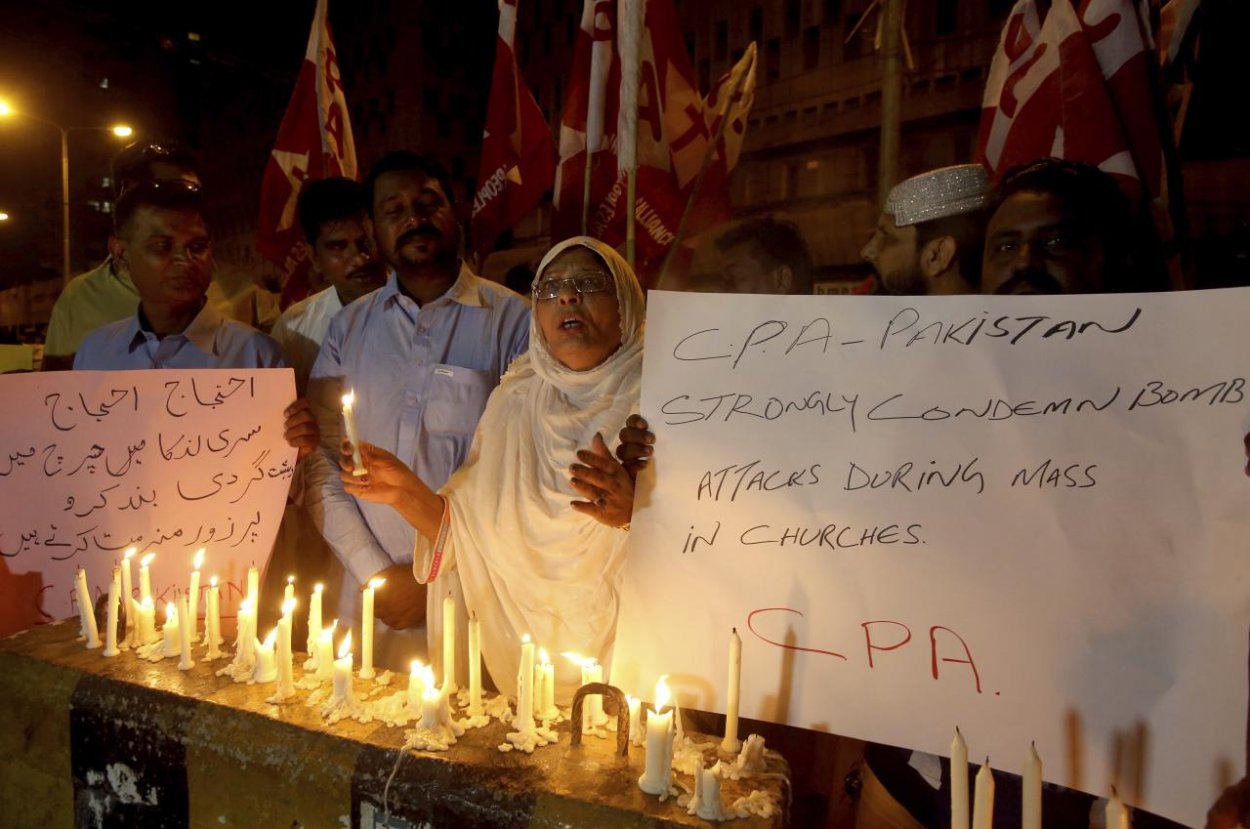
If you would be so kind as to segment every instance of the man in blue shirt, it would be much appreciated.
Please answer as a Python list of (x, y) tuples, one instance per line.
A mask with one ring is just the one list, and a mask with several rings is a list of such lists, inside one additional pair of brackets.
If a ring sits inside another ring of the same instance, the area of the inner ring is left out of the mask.
[[(375, 664), (402, 667), (425, 650), (427, 606), (439, 608), (444, 596), (427, 596), (410, 572), (416, 532), (389, 506), (359, 502), (344, 492), (338, 473), (342, 395), (352, 391), (359, 438), (393, 452), (437, 490), (465, 458), (486, 401), (510, 362), (528, 348), (529, 305), (525, 299), (500, 285), (473, 274), (460, 258), (462, 240), (448, 174), (437, 161), (409, 152), (395, 152), (381, 159), (365, 180), (366, 198), (377, 247), (390, 269), (385, 286), (345, 307), (333, 320), (309, 379), (309, 393), (321, 429), (323, 451), (315, 458), (305, 503), (346, 570), (338, 613), (345, 625), (359, 619), (359, 587), (375, 577), (388, 581), (376, 594)], [(437, 660), (441, 647), (441, 612), (429, 613), (430, 658)], [(466, 630), (463, 617), (456, 629)]]

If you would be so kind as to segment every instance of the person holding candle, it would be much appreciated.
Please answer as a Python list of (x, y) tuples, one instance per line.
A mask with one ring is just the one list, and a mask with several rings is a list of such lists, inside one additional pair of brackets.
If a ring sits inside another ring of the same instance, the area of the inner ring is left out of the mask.
[[(324, 451), (310, 463), (305, 505), (345, 570), (336, 613), (343, 618), (360, 618), (361, 587), (374, 578), (387, 578), (387, 587), (376, 595), (375, 663), (380, 667), (402, 669), (414, 656), (441, 666), (443, 590), (429, 595), (410, 575), (416, 533), (412, 526), (387, 506), (354, 498), (338, 480), (338, 454), (343, 432), (342, 396), (351, 390), (359, 437), (396, 455), (432, 487), (441, 487), (466, 458), (476, 424), (506, 367), (527, 348), (529, 309), (523, 297), (473, 273), (460, 257), (461, 231), (456, 219), (451, 177), (438, 161), (410, 152), (395, 152), (381, 158), (366, 177), (364, 198), (379, 251), (389, 269), (386, 285), (345, 307), (331, 322), (307, 386), (322, 429)], [(467, 676), (466, 649), (460, 646), (457, 676)], [(455, 621), (462, 637), (468, 621), (462, 615)]]
[[(368, 443), (361, 444), (368, 477), (352, 477), (350, 454), (341, 455), (343, 488), (362, 499), (387, 505), (419, 531), (414, 568), (419, 581), (461, 586), (468, 608), (481, 620), (483, 655), (491, 677), (503, 693), (514, 694), (522, 634), (529, 632), (551, 652), (571, 651), (607, 662), (615, 631), (620, 570), (633, 503), (633, 481), (612, 457), (601, 435), (619, 427), (638, 400), (641, 373), (644, 301), (638, 280), (625, 261), (610, 247), (585, 236), (558, 243), (542, 260), (534, 283), (529, 352), (515, 362), (487, 405), (466, 464), (437, 492), (395, 457)], [(556, 661), (556, 702), (567, 703), (580, 683), (580, 670), (568, 660)]]

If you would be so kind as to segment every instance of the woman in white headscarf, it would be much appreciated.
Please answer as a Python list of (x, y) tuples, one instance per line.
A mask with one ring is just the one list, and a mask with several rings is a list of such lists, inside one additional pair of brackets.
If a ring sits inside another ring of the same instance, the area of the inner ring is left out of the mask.
[[(613, 249), (590, 237), (575, 237), (553, 247), (541, 261), (534, 282), (529, 351), (514, 362), (488, 400), (467, 460), (440, 492), (434, 493), (395, 457), (365, 443), (361, 447), (367, 477), (353, 477), (350, 454), (344, 454), (343, 482), (349, 494), (393, 506), (419, 531), (413, 566), (417, 580), (463, 598), (467, 611), (481, 620), (483, 658), (499, 691), (513, 695), (523, 634), (550, 653), (556, 666), (556, 698), (565, 703), (580, 683), (579, 669), (556, 655), (571, 651), (606, 662), (610, 657), (617, 616), (621, 564), (633, 503), (633, 479), (611, 455), (602, 435), (613, 435), (638, 406), (642, 363), (644, 296), (633, 270)], [(431, 629), (431, 650), (440, 643)]]

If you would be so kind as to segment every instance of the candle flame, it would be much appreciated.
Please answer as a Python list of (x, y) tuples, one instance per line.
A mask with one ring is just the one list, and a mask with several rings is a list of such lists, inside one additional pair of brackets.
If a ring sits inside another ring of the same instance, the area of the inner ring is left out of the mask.
[(296, 599), (293, 597), (284, 601), (282, 607), (282, 613), (285, 617), (291, 615), (295, 609), (297, 603)]
[(145, 554), (141, 560), (141, 567), (147, 567), (154, 558), (156, 553), (152, 552), (152, 553)]
[(200, 548), (195, 555), (193, 559), (193, 569), (198, 570), (201, 568), (205, 553), (205, 548)]
[(318, 583), (314, 585), (314, 593), (320, 593), (324, 590), (324, 586), (322, 583)]
[(137, 553), (137, 548), (132, 546), (125, 551), (123, 558), (128, 561), (130, 559)]
[(416, 676), (422, 672), (424, 666), (421, 660), (412, 660), (410, 664), (410, 675)]
[(422, 679), (427, 691), (434, 690), (436, 694), (438, 691), (435, 687), (435, 678), (432, 666), (426, 665), (422, 669)]
[(166, 602), (166, 616), (167, 624), (176, 624), (177, 614), (177, 610), (173, 602)]
[(214, 575), (210, 579), (210, 587), (215, 589), (218, 585), (218, 577)]
[(550, 662), (548, 654), (544, 648), (539, 648), (540, 663), (545, 666), (550, 664)]
[(522, 643), (526, 643), (526, 644), (531, 642), (531, 638), (529, 634), (528, 633), (523, 635), (522, 639)]
[(671, 693), (667, 683), (667, 679), (668, 675), (662, 675), (657, 682), (655, 697), (655, 709), (658, 714), (664, 708), (668, 706), (671, 700)]
[(141, 600), (140, 604), (145, 610), (154, 611), (154, 603), (152, 597), (146, 597)]
[(278, 630), (275, 626), (264, 640), (264, 646), (267, 648), (273, 648), (278, 634)]
[(350, 391), (342, 396), (341, 400), (344, 407), (351, 407), (354, 403), (354, 391)]
[(593, 657), (584, 657), (577, 653), (573, 652), (563, 652), (561, 655), (578, 666), (584, 668), (594, 667), (597, 663), (597, 659)]
[(334, 631), (334, 626), (329, 627), (323, 627), (319, 634), (319, 641), (323, 644), (332, 644), (332, 639)]
[(386, 579), (384, 578), (375, 578), (370, 580), (368, 586), (373, 589), (376, 589), (380, 587), (385, 583)]
[(341, 643), (339, 648), (338, 655), (340, 659), (346, 657), (351, 654), (351, 631), (348, 630)]
[(295, 580), (295, 576), (293, 575), (289, 575), (287, 581), (288, 585), (293, 585)]
[(239, 609), (239, 613), (248, 613), (252, 612), (251, 603), (250, 598), (245, 598), (240, 602)]

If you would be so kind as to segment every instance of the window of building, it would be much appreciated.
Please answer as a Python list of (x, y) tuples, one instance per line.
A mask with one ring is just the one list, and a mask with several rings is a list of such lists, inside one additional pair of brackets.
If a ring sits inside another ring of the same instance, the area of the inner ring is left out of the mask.
[(938, 0), (936, 12), (936, 28), (938, 37), (952, 34), (956, 31), (958, 14), (958, 0)]
[(780, 78), (781, 70), (781, 42), (779, 38), (772, 38), (767, 41), (766, 50), (766, 81), (771, 82), (775, 82)]
[(764, 28), (763, 9), (758, 7), (751, 9), (749, 17), (749, 39), (758, 43), (763, 42), (764, 32)]
[(801, 23), (801, 0), (787, 0), (785, 19), (785, 38), (794, 38), (798, 36)]
[(718, 20), (715, 24), (714, 53), (714, 59), (718, 61), (724, 61), (728, 53), (728, 31), (729, 29), (727, 20)]
[(805, 71), (810, 71), (816, 69), (819, 63), (821, 29), (817, 26), (811, 26), (804, 30), (803, 41), (803, 66)]

